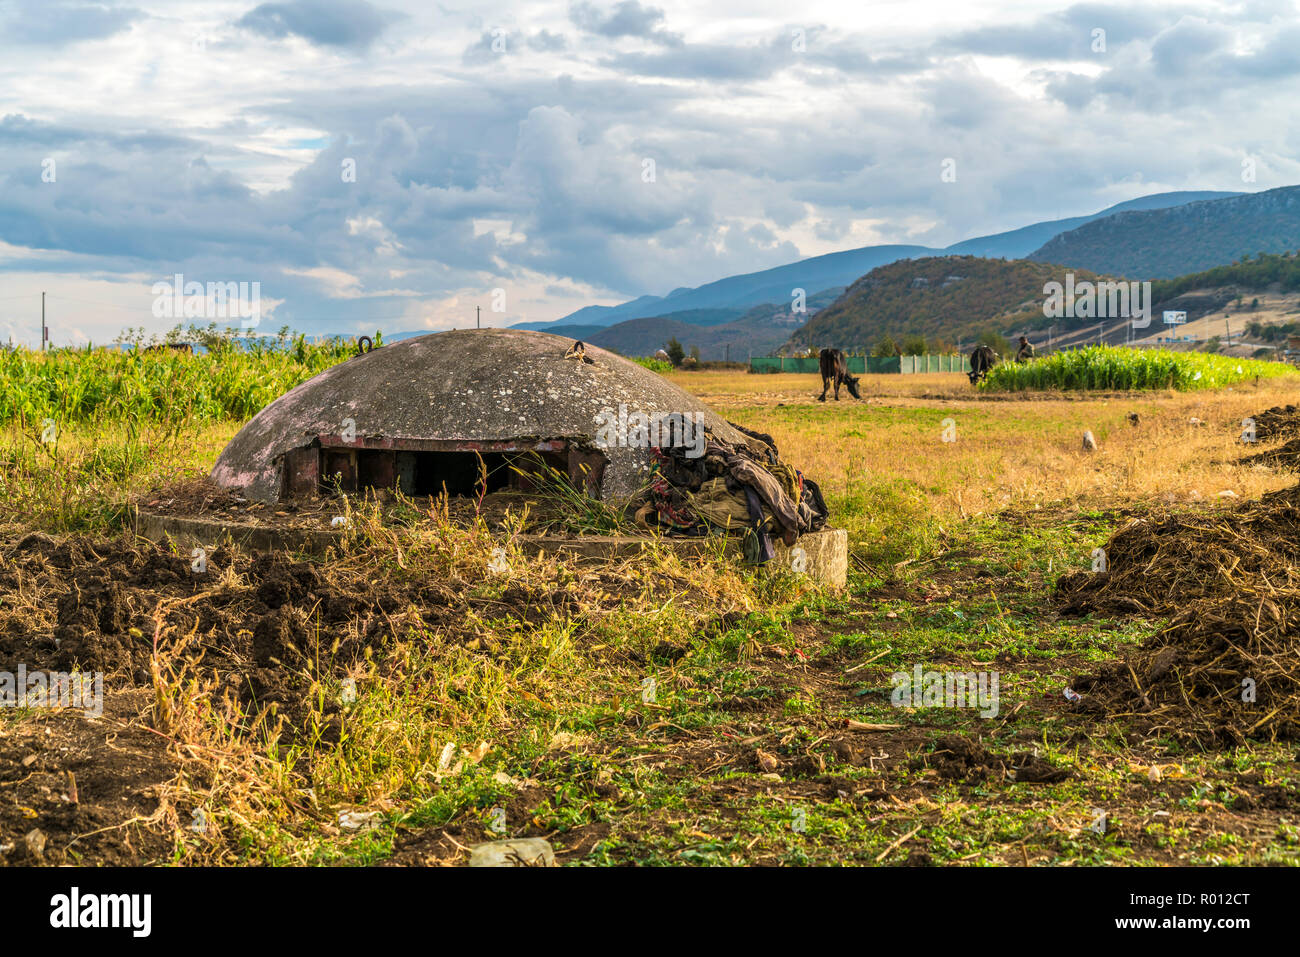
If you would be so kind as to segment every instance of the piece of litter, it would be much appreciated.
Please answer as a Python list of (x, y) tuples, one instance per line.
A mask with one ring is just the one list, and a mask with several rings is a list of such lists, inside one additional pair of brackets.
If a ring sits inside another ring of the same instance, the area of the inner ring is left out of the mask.
[(557, 866), (553, 849), (547, 840), (539, 838), (518, 838), (480, 844), (471, 848), (469, 867), (550, 867)]
[(340, 827), (350, 830), (370, 829), (376, 827), (381, 816), (381, 811), (349, 811), (340, 811), (338, 817)]
[(456, 746), (454, 742), (448, 742), (441, 752), (437, 764), (438, 771), (446, 771), (450, 766), (452, 760), (456, 752)]
[(24, 838), (25, 846), (28, 854), (32, 859), (37, 860), (43, 858), (45, 848), (47, 841), (47, 837), (39, 828), (35, 828), (26, 834)]

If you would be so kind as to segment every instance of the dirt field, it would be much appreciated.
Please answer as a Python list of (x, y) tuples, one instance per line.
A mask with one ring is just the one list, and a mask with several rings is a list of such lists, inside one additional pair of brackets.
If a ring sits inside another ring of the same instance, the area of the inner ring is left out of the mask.
[[(1293, 699), (1291, 577), (1300, 548), (1286, 502), (1269, 508), (1267, 557), (1253, 557), (1252, 500), (1296, 484), (1294, 472), (1241, 458), (1284, 442), (1281, 432), (1248, 449), (1240, 440), (1242, 418), (1295, 401), (1295, 382), (1221, 393), (976, 397), (963, 376), (864, 376), (863, 401), (816, 402), (816, 377), (700, 372), (672, 376), (735, 422), (774, 435), (784, 457), (821, 482), (836, 524), (849, 528), (854, 567), (845, 593), (820, 594), (795, 577), (768, 578), (717, 562), (685, 563), (669, 554), (614, 566), (545, 563), (511, 548), (509, 521), (479, 524), (430, 511), (406, 529), (379, 528), (320, 560), (213, 550), (198, 574), (191, 558), (101, 526), (67, 534), (11, 509), (0, 544), (0, 667), (104, 673), (103, 713), (0, 708), (0, 863), (269, 863), (462, 864), (471, 845), (500, 836), (545, 836), (565, 864), (1300, 864), (1300, 762), (1293, 727), (1267, 713)], [(1200, 734), (1190, 701), (1201, 660), (1193, 642), (1156, 669), (1159, 646), (1176, 644), (1185, 593), (1221, 611), (1227, 585), (1234, 595), (1271, 597), (1282, 617), (1235, 643), (1283, 664), (1259, 669), (1259, 722), (1232, 711), (1237, 738)], [(238, 423), (180, 438), (165, 459), (183, 466), (123, 478), (141, 499), (157, 499), (156, 484), (198, 474)], [(995, 700), (898, 699), (898, 675), (996, 675)], [(1099, 547), (1114, 561), (1105, 578), (1058, 590), (1062, 576), (1092, 575)], [(1134, 527), (1184, 551), (1161, 563)], [(1085, 428), (1100, 448), (1082, 450)]]

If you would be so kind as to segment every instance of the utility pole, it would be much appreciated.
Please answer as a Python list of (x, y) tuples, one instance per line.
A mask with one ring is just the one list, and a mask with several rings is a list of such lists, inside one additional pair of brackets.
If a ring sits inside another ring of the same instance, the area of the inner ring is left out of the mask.
[(46, 293), (42, 290), (41, 325), (41, 350), (45, 352), (48, 336), (45, 312), (45, 299)]
[(476, 306), (476, 329), (481, 329), (481, 307)]

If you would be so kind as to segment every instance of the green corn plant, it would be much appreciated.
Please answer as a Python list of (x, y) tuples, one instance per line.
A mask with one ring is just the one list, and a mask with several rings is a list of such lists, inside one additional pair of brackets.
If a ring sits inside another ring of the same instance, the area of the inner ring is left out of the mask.
[(987, 391), (1062, 390), (1096, 390), (1115, 391), (1169, 389), (1183, 391), (1218, 388), (1254, 379), (1296, 375), (1298, 370), (1287, 364), (1260, 360), (1240, 359), (1208, 353), (1147, 349), (1142, 350), (1107, 346), (1095, 346), (1054, 354), (1022, 364), (1005, 362), (995, 366), (980, 386)]

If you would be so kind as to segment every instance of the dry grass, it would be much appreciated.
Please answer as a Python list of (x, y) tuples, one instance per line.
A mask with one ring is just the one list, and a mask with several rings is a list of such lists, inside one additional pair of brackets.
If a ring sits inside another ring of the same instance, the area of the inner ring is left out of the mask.
[[(821, 392), (821, 379), (816, 375), (787, 373), (759, 374), (737, 371), (672, 372), (664, 377), (710, 403), (730, 404), (734, 401), (761, 404), (804, 402), (815, 399)], [(909, 375), (893, 374), (870, 374), (859, 376), (861, 394), (866, 399), (884, 397), (902, 397), (913, 398), (930, 393), (973, 393), (965, 374), (934, 373)], [(854, 401), (841, 388), (841, 404)], [(833, 401), (828, 393), (828, 403)]]
[[(1244, 448), (1239, 440), (1242, 420), (1270, 407), (1295, 401), (1295, 382), (1268, 383), (1206, 394), (1152, 393), (1075, 396), (1042, 396), (1011, 400), (975, 395), (963, 375), (863, 376), (863, 401), (815, 402), (820, 382), (813, 376), (788, 374), (700, 373), (674, 375), (674, 379), (728, 416), (775, 437), (783, 457), (820, 481), (824, 490), (844, 506), (883, 480), (922, 495), (929, 514), (947, 520), (1008, 508), (1022, 509), (1057, 504), (1081, 508), (1099, 508), (1154, 501), (1212, 501), (1226, 490), (1243, 500), (1289, 485), (1293, 479), (1284, 473), (1238, 465)], [(1096, 453), (1082, 451), (1083, 431), (1091, 430), (1100, 446)], [(944, 419), (953, 419), (955, 441), (944, 442)], [(1136, 428), (1127, 421), (1130, 411), (1141, 416)]]
[(0, 636), (35, 666), (49, 666), (48, 651), (17, 644), (14, 635), (57, 632), (58, 608), (90, 608), (103, 590), (86, 582), (110, 578), (130, 629), (110, 642), (91, 637), (76, 653), (87, 670), (107, 672), (105, 689), (112, 711), (147, 685), (132, 674), (147, 660), (149, 698), (133, 721), (150, 730), (178, 770), (151, 791), (159, 804), (147, 824), (171, 836), (172, 858), (184, 863), (309, 863), (368, 853), (339, 822), (352, 809), (393, 816), (442, 800), (463, 808), (485, 793), (502, 802), (522, 776), (514, 750), (543, 747), (560, 719), (593, 711), (618, 716), (640, 704), (647, 667), (670, 689), (676, 673), (670, 664), (697, 638), (774, 603), (784, 604), (813, 589), (805, 580), (761, 578), (731, 565), (654, 549), (640, 559), (598, 565), (525, 554), (504, 534), (477, 522), (466, 528), (435, 507), (418, 528), (382, 525), (377, 509), (364, 503), (350, 512), (353, 536), (320, 564), (213, 548), (206, 577), (150, 578), (150, 567), (187, 568), (188, 558), (171, 559), (149, 542), (42, 539), (25, 548), (0, 548), (0, 573), (18, 583), (22, 607), (0, 609)]

